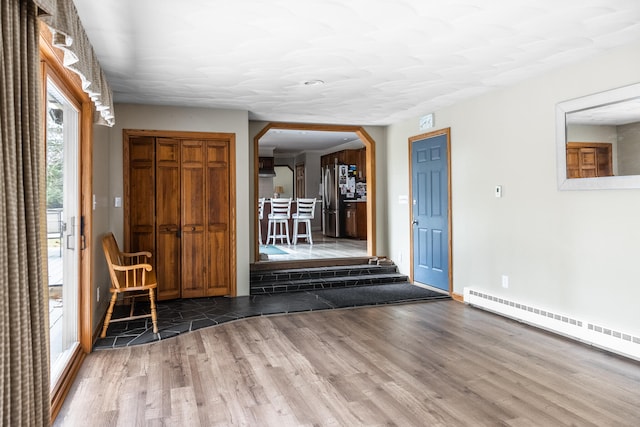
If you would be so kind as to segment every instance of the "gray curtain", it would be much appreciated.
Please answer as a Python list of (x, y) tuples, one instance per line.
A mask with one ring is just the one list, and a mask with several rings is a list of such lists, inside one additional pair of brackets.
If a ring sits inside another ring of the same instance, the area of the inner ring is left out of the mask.
[(48, 345), (42, 251), (40, 229), (41, 217), (40, 213), (41, 165), (43, 157), (43, 142), (41, 138), (41, 114), (37, 11), (36, 5), (31, 0), (1, 0), (0, 75), (0, 234), (0, 423), (4, 426), (31, 426), (48, 425), (50, 420), (49, 374)]

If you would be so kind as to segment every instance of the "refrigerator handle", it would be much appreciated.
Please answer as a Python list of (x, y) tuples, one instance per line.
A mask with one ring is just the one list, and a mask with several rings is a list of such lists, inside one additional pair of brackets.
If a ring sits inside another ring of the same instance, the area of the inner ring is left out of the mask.
[(323, 204), (325, 209), (329, 209), (329, 200), (328, 187), (330, 176), (330, 170), (328, 167), (324, 169), (323, 195)]

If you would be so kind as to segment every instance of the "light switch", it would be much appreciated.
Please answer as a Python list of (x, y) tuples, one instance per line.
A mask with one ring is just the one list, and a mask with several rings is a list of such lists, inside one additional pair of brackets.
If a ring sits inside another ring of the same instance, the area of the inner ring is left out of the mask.
[(120, 197), (115, 197), (114, 200), (114, 207), (118, 208), (122, 207), (122, 198)]
[(502, 187), (501, 185), (497, 185), (495, 188), (495, 197), (497, 198), (501, 198), (502, 196)]

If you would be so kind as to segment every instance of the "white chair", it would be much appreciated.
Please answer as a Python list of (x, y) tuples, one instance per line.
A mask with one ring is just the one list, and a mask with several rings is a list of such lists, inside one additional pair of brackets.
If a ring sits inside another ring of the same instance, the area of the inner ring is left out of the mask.
[[(276, 239), (280, 238), (283, 244), (285, 237), (288, 245), (290, 245), (289, 230), (289, 220), (291, 217), (290, 210), (291, 212), (291, 198), (276, 198), (271, 200), (271, 212), (268, 216), (268, 232), (267, 243), (268, 245), (272, 239), (274, 244), (276, 244)], [(286, 232), (282, 229), (284, 225)]]
[(263, 245), (262, 235), (261, 228), (261, 220), (263, 220), (264, 214), (264, 208), (265, 198), (259, 198), (258, 201), (258, 227), (259, 245)]
[[(311, 227), (311, 221), (314, 217), (316, 199), (298, 198), (297, 201), (297, 212), (292, 215), (294, 232), (293, 243), (296, 246), (298, 238), (306, 238), (309, 244), (313, 245)], [(304, 223), (306, 233), (300, 235), (298, 232), (299, 223)]]

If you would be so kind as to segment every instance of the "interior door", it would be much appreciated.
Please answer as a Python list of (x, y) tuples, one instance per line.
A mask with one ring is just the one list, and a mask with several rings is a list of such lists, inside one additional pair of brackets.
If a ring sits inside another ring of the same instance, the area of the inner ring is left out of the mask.
[(450, 241), (449, 218), (449, 175), (448, 143), (448, 132), (436, 134), (411, 142), (413, 240), (413, 277), (415, 281), (435, 287), (450, 292), (449, 267)]

